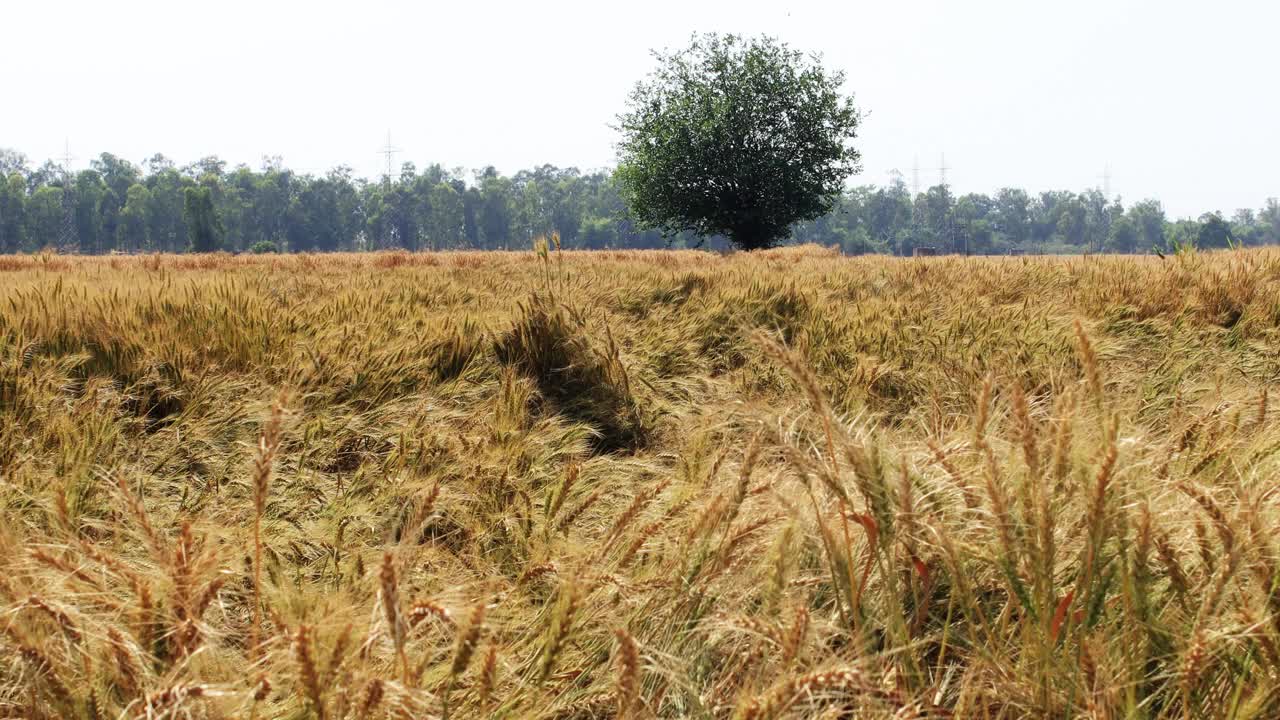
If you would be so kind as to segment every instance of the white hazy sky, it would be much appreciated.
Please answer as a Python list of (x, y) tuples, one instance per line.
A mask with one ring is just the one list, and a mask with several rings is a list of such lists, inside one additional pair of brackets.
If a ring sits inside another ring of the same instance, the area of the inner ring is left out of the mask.
[(956, 190), (990, 192), (1002, 186), (1077, 190), (1098, 185), (1109, 165), (1113, 192), (1129, 201), (1155, 196), (1176, 216), (1260, 206), (1266, 197), (1280, 195), (1280, 79), (1280, 4), (1272, 0), (849, 0), (827, 3), (792, 0), (576, 2), (287, 2), (272, 0), (207, 2), (1, 1), (0, 146), (20, 150), (38, 162), (61, 154), (66, 139), (79, 167), (103, 149), (137, 162), (159, 151), (182, 163), (210, 154), (258, 168), (262, 155), (279, 155), (294, 169), (318, 172), (343, 163), (372, 178), (384, 164), (377, 152), (390, 131), (401, 160), (473, 168), (493, 164), (506, 173), (544, 163), (588, 169), (612, 165), (616, 136), (610, 126), (633, 83), (653, 66), (649, 49), (684, 45), (693, 31), (766, 33), (823, 56), (827, 65), (848, 71), (848, 88), (868, 114), (858, 144), (865, 158), (860, 182), (883, 184), (895, 167), (909, 180), (917, 157), (923, 185), (932, 184), (943, 152)]

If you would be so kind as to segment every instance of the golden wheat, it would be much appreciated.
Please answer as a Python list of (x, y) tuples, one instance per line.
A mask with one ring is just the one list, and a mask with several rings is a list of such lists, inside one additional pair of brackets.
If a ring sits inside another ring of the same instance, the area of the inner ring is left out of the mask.
[(1165, 257), (850, 259), (813, 247), (724, 256), (688, 251), (570, 253), (547, 241), (534, 252), (247, 257), (15, 258), (0, 269), (0, 651), (0, 716), (42, 719), (112, 717), (542, 718), (1021, 717), (1280, 717), (1280, 492), (1280, 431), (1269, 408), (1269, 387), (1280, 378), (1280, 251), (1265, 249)]

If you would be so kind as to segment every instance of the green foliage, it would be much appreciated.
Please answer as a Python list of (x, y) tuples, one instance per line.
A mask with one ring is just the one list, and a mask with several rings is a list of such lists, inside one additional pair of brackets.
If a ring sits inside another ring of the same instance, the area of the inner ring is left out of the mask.
[(252, 245), (249, 249), (249, 252), (256, 254), (261, 254), (276, 253), (279, 251), (275, 243), (267, 240), (260, 240)]
[(184, 190), (184, 215), (191, 240), (191, 248), (193, 252), (213, 252), (221, 249), (221, 240), (225, 231), (214, 207), (211, 190), (207, 187), (189, 187)]
[[(643, 228), (625, 202), (619, 177), (607, 171), (585, 172), (546, 165), (505, 175), (490, 167), (473, 175), (432, 165), (419, 169), (407, 163), (398, 176), (383, 182), (366, 182), (342, 167), (319, 176), (294, 173), (269, 157), (259, 171), (209, 158), (179, 168), (159, 154), (138, 167), (105, 152), (87, 169), (69, 176), (50, 163), (33, 170), (21, 155), (0, 149), (0, 223), (0, 253), (35, 252), (47, 247), (83, 253), (185, 252), (193, 246), (184, 207), (186, 188), (207, 187), (222, 231), (218, 249), (246, 252), (260, 242), (272, 243), (281, 252), (318, 252), (396, 249), (421, 250), (522, 248), (534, 238), (556, 233), (567, 249), (613, 249), (693, 246), (703, 241), (689, 231), (665, 240), (659, 230)], [(913, 194), (899, 175), (883, 186), (847, 187), (834, 198), (831, 211), (788, 228), (793, 241), (837, 247), (846, 254), (883, 253), (910, 255), (915, 247), (934, 247), (947, 254), (1076, 254), (1099, 251), (1120, 253), (1164, 251), (1189, 243), (1208, 248), (1280, 244), (1280, 200), (1272, 198), (1261, 208), (1170, 221), (1159, 201), (1148, 199), (1126, 206), (1096, 190), (1031, 193), (1015, 188), (959, 195), (941, 184)], [(728, 247), (725, 237), (713, 236), (706, 241), (713, 250)]]
[(1196, 234), (1196, 241), (1197, 247), (1209, 249), (1230, 247), (1236, 242), (1230, 226), (1219, 213), (1207, 213), (1200, 218), (1200, 224)]
[(135, 183), (127, 188), (125, 204), (121, 210), (116, 228), (116, 244), (119, 249), (127, 251), (138, 251), (150, 248), (150, 230), (148, 220), (148, 208), (151, 203), (151, 192), (143, 185)]
[(860, 119), (851, 99), (842, 94), (843, 73), (825, 71), (816, 61), (774, 39), (710, 34), (696, 37), (685, 51), (657, 54), (659, 67), (633, 90), (627, 112), (619, 118), (623, 135), (618, 172), (630, 210), (640, 222), (672, 234), (687, 230), (703, 237), (722, 234), (743, 250), (771, 247), (787, 237), (794, 222), (818, 218), (830, 211), (848, 177), (858, 170), (859, 153), (850, 146)]
[(1132, 253), (1138, 247), (1139, 233), (1137, 226), (1130, 217), (1122, 216), (1116, 220), (1112, 226), (1106, 247), (1107, 251), (1122, 253)]
[(53, 246), (58, 242), (62, 229), (64, 214), (63, 209), (64, 189), (56, 186), (42, 185), (27, 199), (25, 216), (28, 224), (28, 236), (36, 242), (28, 244), (28, 249), (35, 250)]
[(0, 174), (0, 252), (11, 253), (24, 249), (26, 233), (25, 183), (23, 178), (17, 171), (5, 176)]

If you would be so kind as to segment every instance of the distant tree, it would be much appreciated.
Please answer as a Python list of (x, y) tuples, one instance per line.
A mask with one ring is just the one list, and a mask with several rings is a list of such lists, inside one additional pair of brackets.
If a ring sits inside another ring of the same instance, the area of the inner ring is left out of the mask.
[(1116, 218), (1111, 225), (1109, 237), (1106, 244), (1106, 249), (1111, 252), (1126, 253), (1132, 253), (1137, 249), (1140, 235), (1138, 229), (1131, 218), (1127, 215), (1123, 215)]
[(1166, 227), (1167, 223), (1165, 213), (1161, 204), (1155, 200), (1148, 199), (1137, 203), (1130, 207), (1126, 214), (1133, 224), (1138, 236), (1138, 245), (1146, 251), (1166, 247)]
[(1213, 212), (1202, 215), (1199, 220), (1200, 224), (1196, 237), (1196, 247), (1201, 248), (1225, 248), (1236, 242), (1231, 227), (1220, 213)]
[(50, 160), (47, 160), (37, 168), (24, 174), (27, 179), (28, 193), (33, 195), (40, 186), (50, 185), (67, 188), (68, 173), (59, 165)]
[(221, 242), (224, 229), (214, 207), (212, 191), (206, 186), (187, 187), (184, 192), (184, 214), (192, 251), (201, 253), (214, 252), (221, 249)]
[(261, 237), (274, 243), (279, 247), (285, 247), (287, 231), (287, 213), (291, 197), (296, 193), (300, 184), (297, 176), (291, 171), (283, 168), (278, 158), (267, 158), (263, 172), (255, 185), (251, 214), (256, 220)]
[(188, 232), (184, 217), (184, 189), (189, 186), (190, 180), (184, 178), (168, 163), (167, 167), (163, 165), (164, 156), (155, 156), (161, 160), (156, 161), (162, 169), (147, 177), (147, 187), (149, 191), (149, 202), (147, 208), (148, 235), (155, 249), (164, 252), (181, 252), (188, 248)]
[(512, 220), (512, 183), (510, 179), (499, 175), (494, 168), (488, 167), (483, 172), (479, 180), (481, 201), (477, 218), (482, 238), (483, 247), (487, 249), (504, 249), (510, 247)]
[(1191, 219), (1180, 219), (1166, 224), (1164, 235), (1168, 249), (1179, 249), (1196, 247), (1199, 241), (1200, 223)]
[(873, 243), (891, 252), (902, 252), (904, 243), (909, 241), (912, 210), (910, 194), (900, 176), (886, 188), (879, 188), (868, 194), (863, 210), (867, 220), (867, 231)]
[(482, 199), (478, 189), (473, 186), (465, 189), (462, 194), (463, 198), (463, 243), (464, 247), (477, 248), (481, 247), (479, 218)]
[(154, 175), (175, 169), (175, 165), (173, 161), (161, 153), (156, 153), (145, 161), (146, 166), (149, 174)]
[(0, 252), (11, 253), (21, 251), (25, 243), (26, 231), (26, 193), (25, 180), (16, 170), (7, 176), (0, 175)]
[(287, 224), (286, 233), (290, 248), (295, 251), (312, 251), (331, 252), (350, 246), (354, 223), (349, 214), (348, 192), (354, 192), (345, 178), (342, 170), (336, 170), (323, 178), (307, 178), (290, 204), (286, 217)]
[(1030, 239), (1031, 216), (1030, 215), (1031, 199), (1025, 190), (1010, 188), (1003, 188), (997, 194), (994, 207), (996, 229), (1010, 245), (1021, 245)]
[(1234, 236), (1241, 245), (1248, 246), (1258, 245), (1262, 243), (1264, 228), (1259, 222), (1256, 212), (1249, 208), (1241, 208), (1234, 213), (1230, 221), (1231, 229)]
[(921, 246), (936, 247), (945, 252), (963, 252), (963, 244), (957, 246), (953, 223), (954, 218), (952, 212), (955, 205), (954, 197), (947, 185), (938, 184), (917, 196), (914, 210), (916, 221), (912, 247)]
[(970, 254), (988, 254), (1004, 248), (996, 248), (994, 233), (991, 222), (993, 203), (987, 196), (979, 194), (967, 194), (956, 201), (950, 220), (956, 250)]
[(225, 172), (227, 162), (215, 156), (207, 156), (183, 168), (183, 172), (194, 179), (207, 181), (222, 178)]
[(27, 157), (23, 154), (14, 150), (6, 148), (0, 148), (0, 177), (8, 178), (12, 174), (16, 173), (23, 176), (27, 175), (30, 171)]
[(1261, 242), (1271, 244), (1280, 244), (1280, 199), (1272, 197), (1267, 199), (1265, 206), (1258, 214), (1257, 221), (1261, 228)]
[(80, 252), (95, 254), (106, 250), (100, 238), (101, 228), (100, 205), (105, 193), (106, 187), (97, 171), (90, 169), (81, 171), (75, 175), (72, 196), (74, 204), (74, 225)]
[(32, 250), (55, 245), (59, 239), (64, 217), (64, 190), (59, 186), (43, 185), (32, 194), (25, 205), (27, 225), (28, 242)]
[(619, 241), (617, 224), (605, 218), (593, 217), (587, 217), (583, 222), (581, 229), (581, 247), (588, 249), (601, 249), (615, 247)]
[(150, 193), (144, 185), (136, 182), (127, 189), (125, 202), (120, 214), (119, 221), (116, 228), (116, 247), (126, 251), (138, 251), (150, 248), (147, 220), (147, 208), (151, 201)]
[(842, 93), (844, 73), (825, 71), (817, 61), (773, 39), (710, 34), (696, 37), (687, 49), (673, 53), (658, 53), (659, 67), (633, 90), (627, 112), (620, 117), (619, 174), (631, 212), (645, 226), (658, 228), (668, 235), (687, 230), (704, 237), (723, 234), (741, 249), (771, 247), (787, 237), (794, 222), (820, 217), (832, 208), (847, 178), (859, 169), (859, 153), (850, 146), (861, 118), (851, 99)]
[(1071, 195), (1059, 204), (1059, 210), (1056, 233), (1061, 240), (1069, 245), (1080, 246), (1084, 245), (1088, 236), (1088, 208), (1079, 196)]
[(412, 189), (413, 182), (412, 174), (407, 178), (403, 177), (384, 194), (384, 210), (390, 233), (390, 245), (414, 251), (418, 250), (418, 243), (420, 232), (419, 226), (420, 214), (417, 209), (418, 203)]
[(98, 231), (99, 244), (98, 251), (103, 252), (108, 252), (116, 249), (116, 241), (122, 206), (122, 202), (109, 184), (104, 189), (98, 203), (97, 211), (99, 224)]
[(1080, 203), (1085, 207), (1085, 217), (1084, 244), (1092, 251), (1101, 251), (1111, 236), (1111, 227), (1116, 213), (1115, 208), (1099, 189), (1091, 189), (1079, 195)]
[(463, 198), (451, 184), (442, 181), (437, 183), (429, 189), (430, 196), (429, 213), (426, 223), (427, 234), (433, 249), (438, 249), (457, 246), (462, 240), (464, 229)]
[(139, 169), (131, 163), (112, 154), (104, 152), (90, 162), (91, 168), (99, 174), (104, 182), (114, 193), (121, 204), (125, 201), (128, 188), (141, 180)]

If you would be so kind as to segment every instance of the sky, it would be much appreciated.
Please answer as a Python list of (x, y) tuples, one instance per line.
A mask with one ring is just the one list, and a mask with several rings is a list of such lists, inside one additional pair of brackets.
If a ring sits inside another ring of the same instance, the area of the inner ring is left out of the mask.
[(342, 164), (369, 178), (382, 174), (388, 133), (401, 161), (471, 168), (493, 165), (505, 173), (545, 164), (589, 170), (613, 165), (617, 135), (611, 127), (633, 84), (653, 68), (651, 50), (684, 46), (695, 31), (772, 35), (848, 74), (846, 87), (866, 116), (855, 145), (863, 153), (863, 170), (853, 183), (885, 184), (896, 168), (910, 185), (916, 165), (922, 187), (937, 183), (944, 156), (948, 180), (957, 192), (989, 192), (1009, 185), (1033, 190), (1101, 188), (1109, 169), (1111, 192), (1128, 202), (1157, 197), (1173, 217), (1259, 206), (1280, 192), (1279, 3), (1268, 0), (952, 0), (737, 1), (538, 2), (292, 2), (273, 0), (207, 2), (79, 0), (44, 2), (0, 0), (0, 49), (7, 60), (0, 69), (0, 143), (40, 162), (70, 150), (77, 168), (105, 150), (139, 163), (159, 151), (181, 164), (209, 155), (258, 168), (266, 155), (279, 155), (291, 169), (319, 173)]

